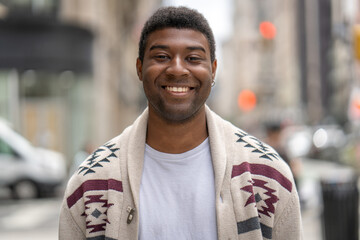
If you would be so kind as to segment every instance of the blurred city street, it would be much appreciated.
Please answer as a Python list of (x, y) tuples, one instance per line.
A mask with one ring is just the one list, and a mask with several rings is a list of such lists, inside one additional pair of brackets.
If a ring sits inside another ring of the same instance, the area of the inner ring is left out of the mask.
[(322, 240), (321, 226), (320, 211), (315, 209), (308, 209), (302, 212), (304, 235), (304, 240)]
[(58, 239), (57, 228), (58, 230), (58, 216), (61, 202), (61, 198), (55, 198), (51, 199), (29, 200), (14, 201), (7, 199), (0, 199), (0, 239), (19, 240), (27, 239), (48, 240), (54, 240)]
[[(63, 189), (70, 175), (75, 172), (81, 162), (98, 147), (119, 134), (136, 119), (148, 104), (135, 67), (141, 30), (146, 18), (159, 7), (169, 5), (186, 5), (203, 13), (214, 31), (218, 66), (214, 85), (206, 104), (220, 116), (274, 148), (289, 165), (295, 177), (301, 201), (304, 233), (304, 240), (325, 240), (324, 219), (331, 220), (330, 228), (347, 230), (343, 225), (359, 226), (357, 178), (360, 172), (360, 0), (256, 0), (192, 0), (107, 0), (99, 1), (77, 0), (0, 0), (0, 240), (58, 240), (58, 221)], [(335, 240), (348, 238), (333, 236)]]

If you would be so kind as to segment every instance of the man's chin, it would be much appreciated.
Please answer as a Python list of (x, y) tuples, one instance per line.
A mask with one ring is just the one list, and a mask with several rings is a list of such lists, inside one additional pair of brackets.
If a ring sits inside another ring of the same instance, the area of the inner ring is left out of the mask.
[(161, 111), (161, 117), (165, 119), (167, 121), (171, 123), (184, 123), (188, 121), (189, 121), (195, 117), (198, 111), (198, 109), (188, 108), (190, 107), (184, 108), (182, 108), (178, 106), (179, 107), (173, 108), (167, 108), (167, 110)]

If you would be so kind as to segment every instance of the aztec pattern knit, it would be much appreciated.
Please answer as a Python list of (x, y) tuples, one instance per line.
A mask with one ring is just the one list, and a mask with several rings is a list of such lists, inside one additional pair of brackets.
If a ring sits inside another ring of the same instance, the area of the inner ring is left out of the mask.
[[(298, 196), (290, 169), (274, 150), (254, 137), (237, 128), (214, 113), (206, 105), (206, 114), (210, 145), (215, 177), (217, 228), (219, 240), (257, 240), (264, 239), (287, 240), (295, 240), (302, 239), (302, 233), (300, 209)], [(112, 240), (119, 239), (138, 240), (139, 214), (137, 210), (139, 205), (139, 192), (143, 165), (148, 109), (129, 127), (121, 134), (99, 148), (84, 161), (77, 172), (73, 175), (68, 184), (61, 210), (59, 234), (59, 240), (75, 240), (79, 239), (96, 240)]]

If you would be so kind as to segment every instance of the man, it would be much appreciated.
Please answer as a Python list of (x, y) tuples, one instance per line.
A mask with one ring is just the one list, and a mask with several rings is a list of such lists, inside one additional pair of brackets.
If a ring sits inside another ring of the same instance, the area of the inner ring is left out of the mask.
[(217, 66), (214, 37), (206, 20), (199, 12), (183, 7), (168, 7), (160, 9), (148, 20), (143, 28), (139, 44), (139, 55), (136, 65), (138, 75), (149, 103), (148, 107), (136, 121), (121, 134), (98, 149), (82, 164), (67, 186), (60, 219), (60, 239), (226, 239), (301, 239), (301, 224), (298, 197), (289, 168), (271, 148), (213, 113), (205, 104), (214, 81)]

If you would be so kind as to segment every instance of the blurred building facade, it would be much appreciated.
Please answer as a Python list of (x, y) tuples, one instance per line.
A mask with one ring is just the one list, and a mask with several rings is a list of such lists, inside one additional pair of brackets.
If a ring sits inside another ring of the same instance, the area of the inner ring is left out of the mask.
[(92, 108), (92, 126), (93, 136), (88, 138), (95, 144), (101, 144), (118, 134), (135, 119), (146, 105), (146, 101), (142, 93), (140, 85), (136, 73), (135, 64), (137, 56), (137, 44), (141, 29), (148, 16), (161, 4), (161, 0), (153, 0), (149, 1), (143, 0), (128, 0), (124, 1), (110, 0), (103, 1), (91, 0), (61, 0), (61, 8), (60, 17), (63, 21), (67, 21), (91, 30), (95, 35), (93, 59), (93, 77)]
[(324, 119), (343, 125), (349, 120), (347, 113), (350, 93), (355, 83), (355, 79), (353, 66), (354, 58), (352, 43), (352, 26), (357, 9), (356, 4), (357, 0), (321, 0), (313, 1), (305, 0), (303, 1), (298, 1), (297, 7), (298, 27), (299, 65), (300, 69), (302, 102), (305, 108), (310, 123), (314, 124), (324, 121)]
[[(348, 108), (350, 91), (354, 86), (352, 36), (353, 9), (348, 7), (358, 0), (293, 0), (247, 1), (234, 1), (234, 35), (224, 46), (224, 70), (219, 77), (218, 90), (219, 98), (224, 100), (216, 105), (216, 110), (229, 119), (246, 128), (268, 121), (279, 121), (288, 120), (292, 122), (315, 125), (329, 121), (340, 124), (345, 124), (348, 120), (347, 112)], [(256, 95), (256, 106), (251, 109), (241, 109), (238, 105), (238, 95), (244, 90), (249, 90)], [(262, 22), (270, 22), (275, 28), (275, 35), (270, 39), (264, 37), (259, 27)]]
[[(131, 123), (146, 106), (146, 100), (136, 75), (135, 62), (137, 55), (137, 42), (143, 23), (152, 12), (162, 4), (162, 0), (40, 0), (4, 0), (0, 7), (0, 109), (0, 117), (7, 119), (27, 138), (35, 144), (64, 152), (69, 159), (82, 147), (89, 144), (96, 146), (115, 136)], [(359, 66), (353, 52), (353, 28), (360, 22), (356, 8), (348, 7), (358, 4), (359, 0), (233, 0), (234, 18), (233, 36), (222, 46), (222, 71), (218, 72), (217, 80), (209, 104), (223, 117), (250, 131), (255, 130), (266, 121), (283, 120), (312, 124), (318, 124), (330, 117), (341, 123), (347, 122), (349, 116), (348, 111), (353, 90), (359, 88)], [(257, 98), (250, 101), (251, 106), (247, 109), (239, 108), (239, 94), (244, 90), (249, 90)], [(263, 36), (258, 25), (269, 21), (274, 27), (272, 37)], [(15, 44), (17, 39), (22, 44)]]
[(129, 124), (145, 107), (146, 101), (141, 92), (135, 69), (135, 63), (137, 55), (137, 42), (143, 22), (161, 4), (161, 0), (130, 0), (126, 1), (108, 0), (101, 1), (93, 0), (55, 0), (43, 1), (31, 0), (23, 1), (11, 0), (0, 3), (0, 43), (2, 50), (0, 56), (0, 116), (8, 121), (20, 132), (35, 145), (54, 149), (65, 153), (70, 162), (77, 151), (89, 143), (96, 146), (115, 136)]
[[(276, 0), (272, 1), (234, 1), (234, 33), (232, 38), (223, 46), (224, 58), (224, 69), (219, 77), (219, 82), (217, 85), (219, 93), (219, 99), (225, 100), (216, 106), (217, 111), (227, 118), (241, 126), (250, 129), (260, 124), (266, 119), (276, 118), (281, 115), (288, 116), (294, 118), (299, 117), (299, 99), (300, 97), (298, 89), (299, 75), (297, 65), (297, 51), (295, 30), (296, 20), (296, 1), (293, 0), (289, 1)], [(241, 109), (238, 105), (238, 95), (244, 90), (248, 90), (254, 93), (256, 97), (256, 105), (251, 109)], [(263, 22), (270, 22), (275, 28), (273, 37), (269, 39), (264, 38), (259, 29), (259, 25)]]

